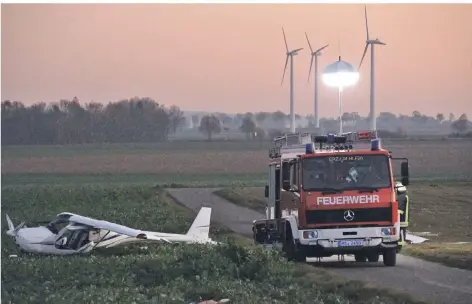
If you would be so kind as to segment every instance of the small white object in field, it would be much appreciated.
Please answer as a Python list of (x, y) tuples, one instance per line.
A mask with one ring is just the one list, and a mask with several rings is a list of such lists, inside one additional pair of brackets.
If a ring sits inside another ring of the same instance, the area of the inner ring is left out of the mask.
[(423, 242), (428, 241), (428, 239), (421, 237), (417, 235), (412, 234), (407, 232), (406, 237), (405, 239), (411, 244), (416, 244), (425, 243)]
[(18, 255), (14, 254), (9, 255), (10, 258), (14, 258), (18, 257)]
[(429, 232), (407, 232), (413, 234), (417, 236), (438, 236), (438, 234), (436, 234)]

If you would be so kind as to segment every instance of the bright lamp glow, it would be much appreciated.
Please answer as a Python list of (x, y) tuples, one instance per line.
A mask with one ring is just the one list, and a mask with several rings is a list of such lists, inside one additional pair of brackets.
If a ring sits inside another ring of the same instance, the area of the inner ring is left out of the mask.
[(329, 65), (324, 69), (322, 77), (323, 82), (328, 86), (338, 88), (338, 98), (339, 120), (339, 133), (342, 134), (343, 132), (342, 111), (341, 102), (341, 97), (344, 87), (353, 86), (359, 79), (359, 74), (357, 70), (349, 63), (341, 60), (341, 58), (339, 55), (339, 60)]
[(339, 60), (327, 66), (324, 70), (322, 77), (324, 83), (328, 86), (341, 88), (349, 86), (356, 84), (359, 79), (359, 74), (355, 68), (349, 63), (339, 59)]
[(355, 84), (356, 84), (359, 79), (359, 73), (355, 72), (337, 72), (339, 73), (335, 73), (323, 74), (323, 81), (327, 86), (334, 87), (344, 87), (351, 86)]

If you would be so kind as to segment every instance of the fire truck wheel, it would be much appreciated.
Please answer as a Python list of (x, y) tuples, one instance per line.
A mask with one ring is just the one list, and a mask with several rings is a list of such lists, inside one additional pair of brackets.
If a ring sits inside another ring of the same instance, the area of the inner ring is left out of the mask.
[(396, 252), (396, 248), (388, 248), (390, 249), (386, 249), (383, 254), (383, 262), (385, 266), (395, 266), (396, 264), (396, 257), (397, 253)]
[(289, 238), (284, 244), (284, 249), (283, 249), (288, 260), (290, 261), (305, 262), (307, 257), (303, 255), (303, 252), (301, 248), (294, 242), (292, 238)]
[(368, 261), (371, 262), (378, 262), (379, 260), (379, 258), (380, 254), (378, 253), (369, 253), (367, 256)]
[(367, 256), (363, 253), (359, 253), (355, 254), (355, 261), (358, 262), (366, 262), (367, 258)]

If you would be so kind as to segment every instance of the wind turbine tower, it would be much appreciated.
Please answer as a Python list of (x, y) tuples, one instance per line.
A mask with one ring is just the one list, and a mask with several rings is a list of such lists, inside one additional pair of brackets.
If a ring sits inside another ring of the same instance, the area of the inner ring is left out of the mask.
[(308, 81), (309, 81), (311, 73), (311, 69), (313, 65), (313, 61), (315, 63), (314, 70), (314, 124), (316, 128), (319, 128), (319, 120), (318, 99), (318, 56), (322, 55), (321, 51), (327, 47), (329, 46), (329, 44), (322, 47), (313, 52), (313, 50), (306, 32), (305, 31), (305, 35), (311, 52), (311, 60), (309, 72)]
[(290, 56), (290, 115), (291, 119), (290, 124), (290, 129), (293, 134), (295, 131), (295, 123), (294, 102), (294, 95), (293, 74), (293, 56), (297, 55), (299, 51), (303, 49), (303, 48), (296, 49), (291, 51), (289, 51), (287, 42), (283, 26), (282, 29), (286, 48), (286, 58), (284, 70), (281, 85), (283, 84), (284, 77), (288, 62)]
[(365, 49), (360, 63), (359, 70), (365, 57), (369, 44), (371, 47), (371, 61), (370, 90), (370, 128), (372, 131), (376, 131), (376, 125), (375, 104), (375, 97), (374, 93), (375, 93), (374, 60), (374, 45), (387, 45), (382, 42), (377, 38), (375, 40), (371, 40), (369, 34), (367, 16), (367, 11), (365, 5), (365, 15), (366, 33), (367, 37)]

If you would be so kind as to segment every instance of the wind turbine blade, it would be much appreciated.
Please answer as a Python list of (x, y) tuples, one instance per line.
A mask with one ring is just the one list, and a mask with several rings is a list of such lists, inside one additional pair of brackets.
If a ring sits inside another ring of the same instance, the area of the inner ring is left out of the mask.
[(283, 84), (285, 72), (287, 68), (289, 56), (288, 54), (286, 57), (286, 60), (284, 70), (282, 79), (281, 84), (281, 85)]
[(365, 7), (365, 20), (366, 28), (367, 40), (369, 40), (369, 33), (368, 26), (367, 13), (366, 4)]
[(329, 45), (330, 44), (326, 45), (319, 49), (314, 52), (317, 53), (329, 46)]
[(359, 65), (359, 70), (361, 66), (367, 51), (369, 45), (370, 44), (366, 43), (366, 46), (362, 57)]
[(316, 55), (312, 55), (311, 58), (310, 68), (309, 70), (308, 83), (310, 79), (312, 66), (314, 61), (314, 56)]
[(311, 53), (313, 53), (313, 50), (309, 40), (306, 32), (305, 31), (306, 38), (310, 49)]
[(283, 26), (282, 28), (284, 39), (285, 44), (287, 53), (289, 52), (288, 46), (285, 33), (284, 30)]
[(300, 49), (296, 49), (290, 52), (291, 53), (295, 53), (299, 51), (303, 50), (303, 48), (298, 48)]

